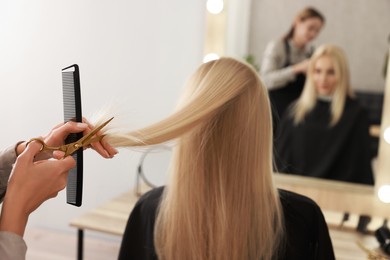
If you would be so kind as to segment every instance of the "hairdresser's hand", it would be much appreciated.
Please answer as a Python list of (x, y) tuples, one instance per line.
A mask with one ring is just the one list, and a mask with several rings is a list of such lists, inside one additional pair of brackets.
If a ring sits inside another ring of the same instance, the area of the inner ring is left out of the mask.
[(56, 196), (66, 186), (68, 171), (75, 166), (75, 160), (70, 156), (60, 160), (53, 159), (34, 162), (34, 158), (39, 152), (42, 145), (37, 142), (31, 142), (17, 159), (9, 180), (7, 191), (5, 197), (1, 216), (0, 229), (2, 231), (12, 232), (23, 236), (24, 231), (29, 215), (41, 205), (45, 201)]
[[(58, 125), (52, 129), (48, 135), (44, 137), (45, 143), (50, 146), (58, 146), (63, 144), (66, 137), (71, 133), (76, 133), (83, 132), (83, 136), (89, 133), (94, 129), (94, 126), (89, 123), (84, 117), (83, 119), (83, 123), (78, 123), (69, 121), (68, 123)], [(106, 158), (113, 158), (114, 155), (118, 153), (118, 151), (103, 140), (91, 144), (91, 147), (103, 157)], [(58, 159), (64, 155), (61, 152), (57, 151), (53, 153), (53, 157)], [(99, 132), (95, 135), (99, 136), (101, 133)]]
[[(91, 144), (91, 147), (103, 157), (106, 158), (113, 158), (118, 152), (115, 148), (108, 144), (103, 138), (101, 141), (97, 142)], [(88, 128), (84, 131), (84, 135), (87, 134), (92, 131), (95, 127), (84, 118), (83, 121), (88, 124)], [(96, 135), (96, 136), (100, 136), (102, 133), (99, 131)]]
[(302, 62), (298, 63), (293, 66), (293, 70), (295, 74), (303, 73), (306, 74), (309, 64), (310, 60), (308, 59), (304, 60)]
[[(68, 121), (70, 122), (59, 124), (52, 129), (48, 134), (42, 137), (45, 143), (49, 146), (58, 146), (63, 145), (66, 137), (71, 133), (77, 133), (85, 131), (88, 127), (88, 124), (84, 123), (78, 123)], [(54, 152), (45, 151), (45, 152), (38, 153), (34, 160), (43, 160), (48, 159), (53, 157), (58, 159), (62, 157), (63, 153), (58, 151)], [(16, 149), (18, 155), (22, 153), (26, 147), (26, 141), (18, 145)]]
[[(49, 146), (59, 146), (64, 144), (64, 141), (69, 134), (83, 132), (84, 135), (89, 133), (93, 128), (83, 117), (83, 123), (79, 123), (70, 121), (65, 123), (62, 123), (54, 127), (47, 135), (42, 137), (45, 143)], [(102, 157), (107, 158), (112, 158), (117, 152), (117, 150), (107, 144), (104, 145), (100, 144), (104, 141), (93, 143), (92, 146)], [(63, 153), (59, 151), (52, 152), (42, 152), (37, 155), (35, 159), (40, 160), (46, 159), (54, 157), (54, 158), (59, 159), (63, 157)], [(16, 150), (18, 155), (25, 150), (26, 142), (19, 144)]]

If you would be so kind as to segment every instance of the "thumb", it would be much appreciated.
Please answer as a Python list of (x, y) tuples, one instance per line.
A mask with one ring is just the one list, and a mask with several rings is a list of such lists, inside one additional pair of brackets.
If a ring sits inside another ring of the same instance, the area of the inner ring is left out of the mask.
[(22, 153), (20, 156), (24, 157), (28, 160), (30, 160), (32, 161), (36, 155), (40, 152), (42, 148), (42, 144), (37, 141), (33, 141), (29, 143), (28, 144), (26, 148)]
[(64, 158), (65, 153), (61, 151), (53, 151), (53, 157), (58, 160), (62, 159), (63, 158)]
[(64, 158), (63, 159), (58, 161), (64, 168), (68, 171), (76, 166), (76, 162), (74, 158), (72, 156), (68, 156)]

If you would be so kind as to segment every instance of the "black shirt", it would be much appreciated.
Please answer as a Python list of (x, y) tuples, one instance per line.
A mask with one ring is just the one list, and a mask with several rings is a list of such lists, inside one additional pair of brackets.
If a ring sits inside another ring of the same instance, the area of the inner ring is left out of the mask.
[[(332, 245), (327, 226), (322, 213), (317, 204), (309, 198), (284, 190), (279, 190), (281, 202), (283, 209), (286, 233), (285, 245), (280, 249), (281, 255), (278, 259), (301, 260), (309, 259), (312, 260), (319, 259), (328, 260), (335, 259)], [(130, 259), (141, 260), (158, 259), (155, 252), (154, 245), (154, 227), (157, 209), (161, 199), (163, 191), (163, 186), (145, 194), (141, 197), (135, 206), (130, 216), (126, 227), (121, 246), (119, 256), (120, 260)]]

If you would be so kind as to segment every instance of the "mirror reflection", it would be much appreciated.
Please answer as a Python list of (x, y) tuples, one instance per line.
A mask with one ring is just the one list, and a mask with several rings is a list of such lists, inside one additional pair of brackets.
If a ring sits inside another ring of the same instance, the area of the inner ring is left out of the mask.
[[(268, 88), (273, 108), (275, 130), (276, 159), (279, 170), (300, 175), (372, 185), (374, 181), (372, 167), (375, 171), (375, 160), (378, 148), (378, 135), (382, 109), (384, 81), (384, 66), (388, 43), (390, 18), (389, 13), (389, 2), (384, 0), (373, 3), (365, 1), (346, 1), (335, 10), (335, 1), (314, 2), (304, 0), (291, 2), (264, 0), (251, 2), (251, 10), (248, 53), (254, 65), (260, 67), (259, 72)], [(355, 12), (349, 12), (352, 5)], [(309, 62), (314, 53), (316, 57)]]
[(275, 140), (275, 156), (279, 171), (289, 173), (313, 177), (373, 185), (374, 181), (371, 166), (371, 160), (369, 150), (369, 125), (367, 115), (353, 95), (348, 75), (349, 75), (348, 65), (343, 50), (335, 45), (326, 44), (319, 47), (312, 56), (306, 74), (307, 76), (303, 91), (297, 100), (293, 102), (288, 111), (281, 115), (281, 121), (277, 126)]

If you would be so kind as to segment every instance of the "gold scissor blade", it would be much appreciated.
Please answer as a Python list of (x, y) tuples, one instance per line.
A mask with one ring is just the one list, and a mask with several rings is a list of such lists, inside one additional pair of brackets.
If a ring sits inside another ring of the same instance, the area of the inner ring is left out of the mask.
[(95, 128), (89, 133), (78, 140), (76, 143), (78, 143), (82, 146), (83, 146), (85, 142), (92, 138), (95, 134), (107, 125), (114, 117), (111, 118)]
[(67, 147), (64, 157), (65, 157), (72, 154), (79, 149), (94, 142), (100, 141), (104, 136), (98, 136), (94, 137), (94, 135), (108, 124), (114, 117), (111, 118), (92, 130), (91, 132), (81, 138), (77, 141), (66, 145)]

